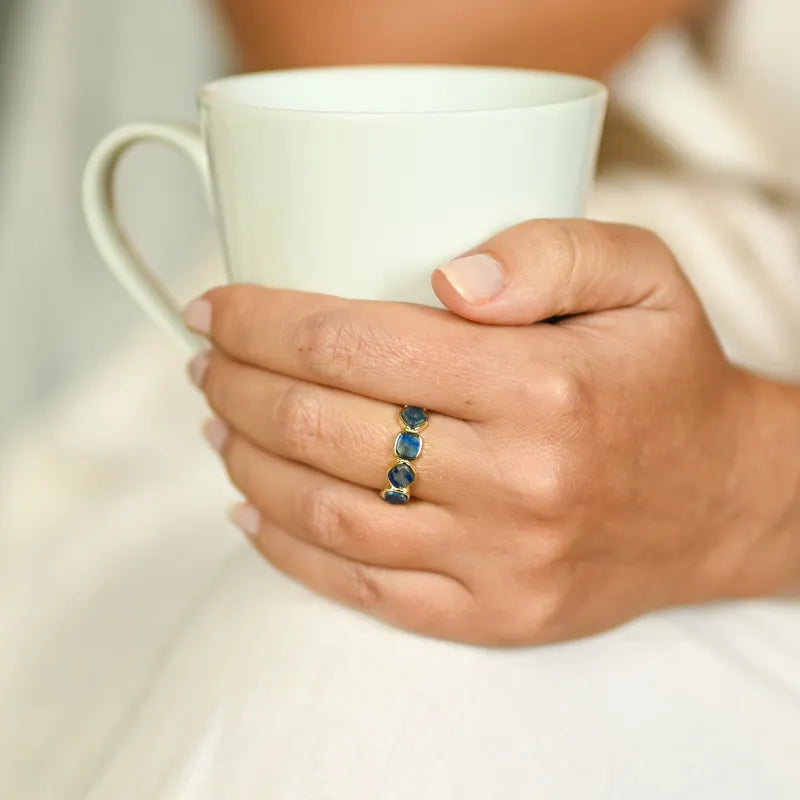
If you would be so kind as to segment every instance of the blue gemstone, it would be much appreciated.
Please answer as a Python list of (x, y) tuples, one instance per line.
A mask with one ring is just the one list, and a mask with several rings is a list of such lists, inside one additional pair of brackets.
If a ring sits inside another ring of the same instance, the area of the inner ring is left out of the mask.
[(401, 491), (393, 489), (388, 489), (383, 494), (383, 499), (387, 502), (394, 505), (401, 505), (409, 503), (409, 495)]
[(398, 457), (407, 461), (413, 461), (419, 456), (422, 448), (422, 438), (418, 433), (403, 432), (398, 435), (395, 445), (395, 452)]
[(399, 488), (405, 488), (411, 485), (416, 480), (416, 475), (411, 465), (405, 462), (400, 462), (391, 468), (388, 473), (388, 479), (393, 486)]
[(401, 419), (410, 429), (416, 429), (425, 425), (428, 421), (428, 416), (426, 411), (423, 408), (407, 406), (401, 412)]

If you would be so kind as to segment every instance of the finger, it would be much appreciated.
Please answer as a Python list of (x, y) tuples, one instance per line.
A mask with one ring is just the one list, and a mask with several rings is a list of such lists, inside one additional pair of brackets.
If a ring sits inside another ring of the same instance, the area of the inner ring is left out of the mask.
[(221, 452), (231, 481), (265, 518), (307, 542), (345, 557), (383, 566), (411, 569), (442, 569), (455, 562), (460, 544), (450, 512), (418, 498), (402, 507), (388, 505), (376, 492), (336, 479), (308, 467), (265, 452), (236, 432), (228, 430), (225, 437), (219, 435), (219, 421), (209, 425), (209, 439)]
[[(226, 422), (262, 448), (282, 457), (303, 463), (343, 480), (376, 490), (384, 488), (388, 479), (387, 472), (396, 461), (393, 447), (401, 426), (398, 416), (400, 407), (273, 373), (234, 361), (219, 352), (212, 351), (197, 356), (189, 370), (199, 378), (210, 405)], [(422, 433), (423, 453), (410, 464), (415, 476), (411, 488), (414, 497), (441, 503), (459, 500), (475, 481), (477, 470), (466, 462), (467, 454), (480, 451), (482, 442), (470, 424), (439, 414), (429, 414), (430, 423)]]
[(232, 517), (239, 526), (246, 529), (259, 552), (278, 569), (322, 596), (369, 614), (394, 626), (425, 635), (468, 641), (474, 626), (472, 620), (476, 613), (471, 593), (462, 583), (448, 576), (433, 572), (392, 569), (351, 560), (322, 549), (295, 537), (270, 521), (261, 519), (246, 505), (233, 509)]
[(687, 284), (670, 251), (656, 235), (641, 228), (577, 220), (534, 220), (511, 228), (494, 237), (470, 254), (442, 266), (434, 273), (433, 286), (441, 301), (456, 314), (473, 321), (502, 325), (524, 325), (555, 317), (629, 307), (670, 308)]
[(438, 309), (406, 304), (343, 300), (328, 296), (239, 285), (213, 289), (188, 307), (184, 315), (188, 326), (208, 336), (216, 347), (236, 360), (313, 383), (330, 386), (397, 405), (418, 405), (461, 419), (478, 419), (496, 406), (503, 390), (504, 378), (513, 368), (520, 345), (504, 330), (489, 331)]

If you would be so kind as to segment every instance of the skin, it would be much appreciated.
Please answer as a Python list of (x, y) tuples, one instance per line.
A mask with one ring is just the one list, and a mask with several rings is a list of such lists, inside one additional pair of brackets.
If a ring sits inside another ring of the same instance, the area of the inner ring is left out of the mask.
[[(501, 646), (539, 644), (594, 634), (655, 608), (787, 591), (800, 581), (800, 387), (769, 381), (732, 366), (724, 356), (698, 300), (667, 247), (653, 234), (637, 228), (572, 220), (529, 222), (506, 231), (476, 249), (499, 268), (495, 297), (477, 296), (468, 280), (476, 271), (453, 262), (434, 273), (432, 285), (449, 311), (398, 303), (365, 302), (243, 285), (213, 289), (189, 307), (184, 319), (213, 346), (193, 362), (190, 370), (218, 417), (207, 430), (233, 481), (249, 501), (233, 514), (267, 560), (319, 593), (410, 631), (470, 643)], [(379, 499), (403, 403), (422, 405), (432, 412), (410, 505), (393, 507)]]
[(644, 3), (627, 0), (429, 0), (224, 0), (217, 0), (247, 70), (353, 63), (460, 63), (536, 67), (601, 77), (653, 28), (682, 21), (709, 4), (703, 0), (650, 0)]

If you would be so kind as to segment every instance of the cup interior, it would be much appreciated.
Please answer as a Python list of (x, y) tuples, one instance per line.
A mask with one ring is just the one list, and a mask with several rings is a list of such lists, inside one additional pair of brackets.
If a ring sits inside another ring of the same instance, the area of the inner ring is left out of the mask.
[(585, 77), (529, 70), (486, 67), (432, 66), (361, 66), (353, 67), (311, 68), (248, 74), (221, 79), (206, 86), (201, 93), (201, 102), (210, 105), (224, 103), (263, 109), (321, 113), (368, 114), (464, 113), (537, 107), (578, 101), (604, 94), (606, 89), (601, 83)]

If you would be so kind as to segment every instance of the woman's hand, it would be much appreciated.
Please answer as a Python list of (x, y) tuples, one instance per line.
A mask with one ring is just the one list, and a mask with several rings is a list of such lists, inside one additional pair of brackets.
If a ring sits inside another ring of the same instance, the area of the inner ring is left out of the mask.
[[(641, 229), (579, 221), (535, 221), (512, 228), (434, 274), (434, 289), (451, 311), (403, 304), (355, 301), (244, 285), (213, 289), (187, 309), (186, 323), (210, 339), (213, 349), (192, 362), (192, 373), (218, 415), (206, 432), (249, 504), (236, 508), (235, 518), (271, 563), (321, 593), (401, 627), (463, 642), (510, 645), (546, 642), (592, 634), (652, 609), (725, 597), (775, 592), (796, 578), (800, 538), (797, 528), (797, 473), (768, 474), (798, 405), (768, 400), (759, 380), (729, 365), (692, 290), (664, 244)], [(405, 404), (425, 407), (431, 414), (409, 506), (390, 506), (380, 498), (398, 429), (398, 410)]]

